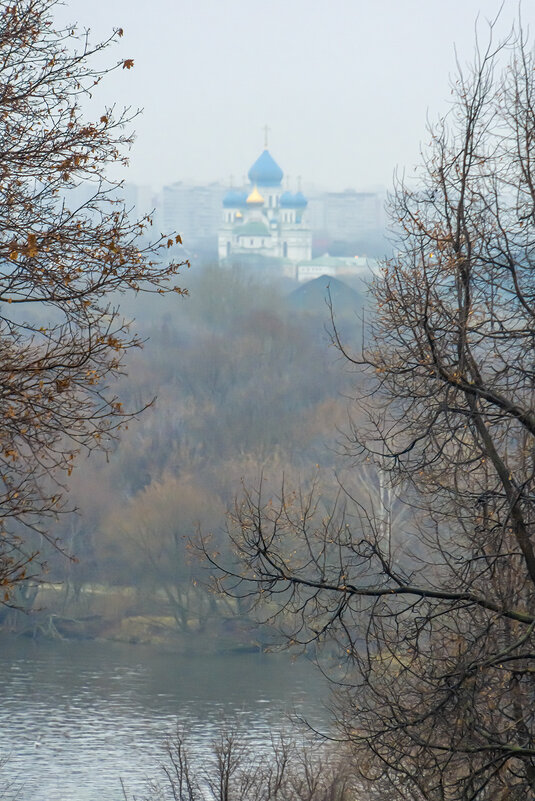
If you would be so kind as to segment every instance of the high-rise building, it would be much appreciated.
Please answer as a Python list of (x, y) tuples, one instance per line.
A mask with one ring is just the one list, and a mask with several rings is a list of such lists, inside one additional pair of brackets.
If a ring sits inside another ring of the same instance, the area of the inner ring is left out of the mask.
[(317, 212), (315, 223), (315, 230), (324, 230), (331, 239), (348, 241), (357, 240), (369, 233), (381, 229), (383, 224), (382, 215), (382, 199), (379, 194), (368, 192), (359, 192), (349, 189), (342, 192), (328, 192), (323, 194), (321, 198), (323, 205), (323, 224), (320, 223), (320, 216)]
[(166, 232), (177, 231), (182, 237), (186, 249), (211, 239), (216, 239), (220, 222), (222, 200), (225, 194), (225, 187), (217, 183), (200, 186), (191, 185), (180, 182), (163, 187), (160, 197), (160, 205), (158, 213), (159, 226)]

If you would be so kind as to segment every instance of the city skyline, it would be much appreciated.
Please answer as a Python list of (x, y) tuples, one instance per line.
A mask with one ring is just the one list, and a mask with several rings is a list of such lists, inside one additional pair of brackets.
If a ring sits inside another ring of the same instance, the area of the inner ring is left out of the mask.
[[(428, 140), (426, 125), (448, 110), (451, 77), (456, 72), (455, 44), (461, 66), (473, 59), (476, 21), (481, 43), (487, 42), (487, 19), (497, 15), (501, 0), (452, 0), (445, 15), (437, 4), (416, 0), (380, 0), (372, 6), (362, 0), (335, 0), (331, 3), (275, 0), (269, 6), (244, 0), (199, 0), (178, 6), (170, 0), (154, 0), (148, 14), (146, 6), (115, 0), (113, 7), (101, 0), (88, 5), (80, 0), (72, 0), (55, 11), (59, 21), (78, 22), (80, 29), (91, 28), (93, 40), (106, 37), (115, 26), (124, 28), (124, 37), (106, 54), (106, 63), (132, 58), (134, 69), (118, 71), (98, 90), (90, 107), (98, 115), (106, 103), (144, 108), (144, 114), (133, 122), (138, 137), (130, 154), (131, 169), (119, 174), (132, 182), (158, 187), (179, 180), (190, 183), (241, 181), (243, 165), (252, 163), (264, 145), (263, 125), (270, 125), (269, 148), (277, 162), (287, 166), (291, 176), (334, 192), (350, 187), (362, 191), (391, 186), (395, 169), (410, 174)], [(518, 17), (517, 0), (505, 0), (495, 35), (501, 37)], [(535, 23), (535, 6), (525, 3), (522, 12), (526, 28)]]

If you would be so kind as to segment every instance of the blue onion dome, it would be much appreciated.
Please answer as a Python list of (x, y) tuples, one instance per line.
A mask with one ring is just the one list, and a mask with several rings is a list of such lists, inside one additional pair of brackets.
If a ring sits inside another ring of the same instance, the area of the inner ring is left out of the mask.
[(247, 202), (247, 192), (230, 188), (226, 193), (223, 199), (223, 206), (226, 208), (237, 208), (245, 206)]
[(223, 199), (223, 206), (227, 208), (236, 207), (241, 204), (237, 203), (239, 193), (233, 189), (229, 189), (226, 193)]
[(295, 205), (294, 200), (294, 196), (290, 191), (286, 191), (280, 196), (279, 203), (280, 208), (294, 208)]
[(294, 206), (297, 208), (304, 208), (308, 205), (308, 201), (301, 191), (298, 191), (294, 196), (293, 201), (294, 199)]
[(248, 171), (248, 177), (252, 184), (264, 187), (272, 187), (279, 186), (283, 177), (283, 172), (279, 166), (266, 148)]

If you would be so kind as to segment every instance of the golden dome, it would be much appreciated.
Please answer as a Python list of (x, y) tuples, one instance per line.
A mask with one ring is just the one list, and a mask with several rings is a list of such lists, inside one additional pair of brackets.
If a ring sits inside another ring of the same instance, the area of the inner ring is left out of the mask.
[(235, 215), (236, 220), (237, 219), (241, 219), (243, 216), (241, 212), (239, 211), (237, 211)]
[(255, 184), (252, 191), (247, 198), (247, 204), (256, 205), (261, 205), (264, 203), (264, 199), (259, 192)]

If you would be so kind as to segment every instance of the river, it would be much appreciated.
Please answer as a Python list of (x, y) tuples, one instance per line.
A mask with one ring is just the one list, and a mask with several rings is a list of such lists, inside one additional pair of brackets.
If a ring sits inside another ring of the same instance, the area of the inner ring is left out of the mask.
[[(121, 777), (130, 795), (141, 794), (145, 777), (156, 773), (163, 737), (178, 723), (189, 731), (197, 748), (205, 749), (222, 723), (238, 725), (261, 747), (271, 728), (286, 728), (286, 715), (296, 710), (317, 725), (325, 724), (320, 699), (326, 696), (325, 684), (313, 667), (303, 659), (291, 660), (288, 654), (231, 654), (214, 657), (186, 657), (160, 653), (146, 647), (92, 642), (37, 642), (2, 637), (0, 641), (0, 754), (6, 761), (0, 771), (0, 798), (26, 801), (124, 801), (120, 781)], [(2, 795), (9, 783), (10, 791)]]

